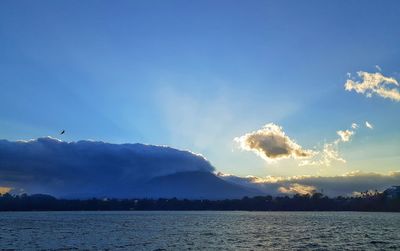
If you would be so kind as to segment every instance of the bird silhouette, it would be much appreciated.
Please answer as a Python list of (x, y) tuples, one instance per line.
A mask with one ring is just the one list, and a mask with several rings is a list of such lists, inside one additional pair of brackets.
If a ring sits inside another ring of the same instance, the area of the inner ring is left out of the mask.
[(62, 130), (60, 134), (61, 135), (65, 133), (65, 130)]

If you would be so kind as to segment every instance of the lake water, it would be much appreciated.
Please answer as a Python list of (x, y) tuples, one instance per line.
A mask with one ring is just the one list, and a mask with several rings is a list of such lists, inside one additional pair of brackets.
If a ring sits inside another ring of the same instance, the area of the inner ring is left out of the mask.
[(327, 212), (1, 212), (0, 217), (0, 250), (63, 250), (67, 249), (92, 250), (245, 250), (390, 250), (400, 249), (400, 214), (396, 213)]

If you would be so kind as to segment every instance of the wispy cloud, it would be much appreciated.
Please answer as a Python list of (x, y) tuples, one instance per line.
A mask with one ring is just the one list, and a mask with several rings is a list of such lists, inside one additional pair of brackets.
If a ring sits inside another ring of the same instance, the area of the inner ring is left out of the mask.
[(336, 132), (339, 137), (335, 140), (331, 142), (324, 144), (322, 151), (319, 151), (318, 154), (307, 160), (304, 160), (299, 163), (300, 166), (330, 166), (334, 162), (339, 162), (346, 163), (346, 160), (340, 155), (339, 150), (339, 145), (342, 143), (348, 142), (352, 139), (350, 138), (355, 134), (355, 130), (359, 127), (356, 123), (352, 123), (351, 127), (354, 130), (345, 129), (347, 130), (340, 130)]
[(363, 94), (367, 97), (372, 97), (373, 94), (396, 101), (400, 101), (400, 92), (398, 88), (399, 84), (397, 80), (391, 77), (387, 77), (383, 75), (379, 72), (374, 73), (370, 73), (362, 71), (357, 73), (357, 74), (361, 80), (359, 81), (355, 81), (352, 79), (348, 79), (345, 84), (345, 90), (350, 91), (354, 91), (358, 93)]
[(254, 152), (261, 157), (267, 161), (276, 160), (282, 159), (290, 157), (296, 159), (309, 158), (316, 154), (314, 151), (305, 149), (299, 145), (293, 140), (284, 133), (283, 128), (273, 123), (269, 123), (262, 128), (256, 131), (251, 132), (239, 137), (236, 137), (234, 140), (239, 143), (241, 149)]
[(316, 155), (311, 159), (307, 160), (304, 160), (299, 163), (299, 166), (330, 166), (334, 162), (339, 162), (346, 163), (346, 161), (339, 153), (339, 142), (341, 142), (337, 140), (335, 141), (330, 143), (326, 143), (323, 145), (323, 149)]
[(367, 121), (365, 121), (365, 126), (370, 129), (373, 129), (374, 128), (372, 124)]

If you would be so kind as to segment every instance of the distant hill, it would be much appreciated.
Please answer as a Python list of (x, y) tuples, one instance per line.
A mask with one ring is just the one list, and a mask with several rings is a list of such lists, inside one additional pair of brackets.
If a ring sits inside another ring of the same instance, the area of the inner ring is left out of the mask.
[(187, 172), (180, 172), (173, 174), (153, 178), (142, 187), (134, 192), (134, 197), (149, 198), (171, 198), (175, 197), (177, 198), (198, 199), (224, 199), (241, 198), (245, 196), (250, 196), (265, 195), (264, 193), (255, 189), (245, 187), (225, 181), (221, 179), (212, 173), (200, 171), (191, 171)]

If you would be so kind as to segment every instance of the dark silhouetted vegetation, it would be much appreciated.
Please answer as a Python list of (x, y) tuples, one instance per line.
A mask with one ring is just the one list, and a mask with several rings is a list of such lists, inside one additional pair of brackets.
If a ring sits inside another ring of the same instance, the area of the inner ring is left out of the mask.
[(165, 199), (87, 199), (83, 200), (73, 199), (58, 199), (51, 196), (42, 194), (30, 195), (23, 194), (19, 195), (4, 194), (0, 196), (0, 211), (50, 211), (113, 210), (219, 210), (217, 211), (230, 210), (261, 211), (385, 211), (400, 212), (400, 195), (376, 192), (365, 192), (356, 197), (342, 197), (330, 198), (320, 193), (316, 193), (312, 195), (300, 195), (275, 197), (269, 196), (245, 197), (241, 199), (209, 200)]

